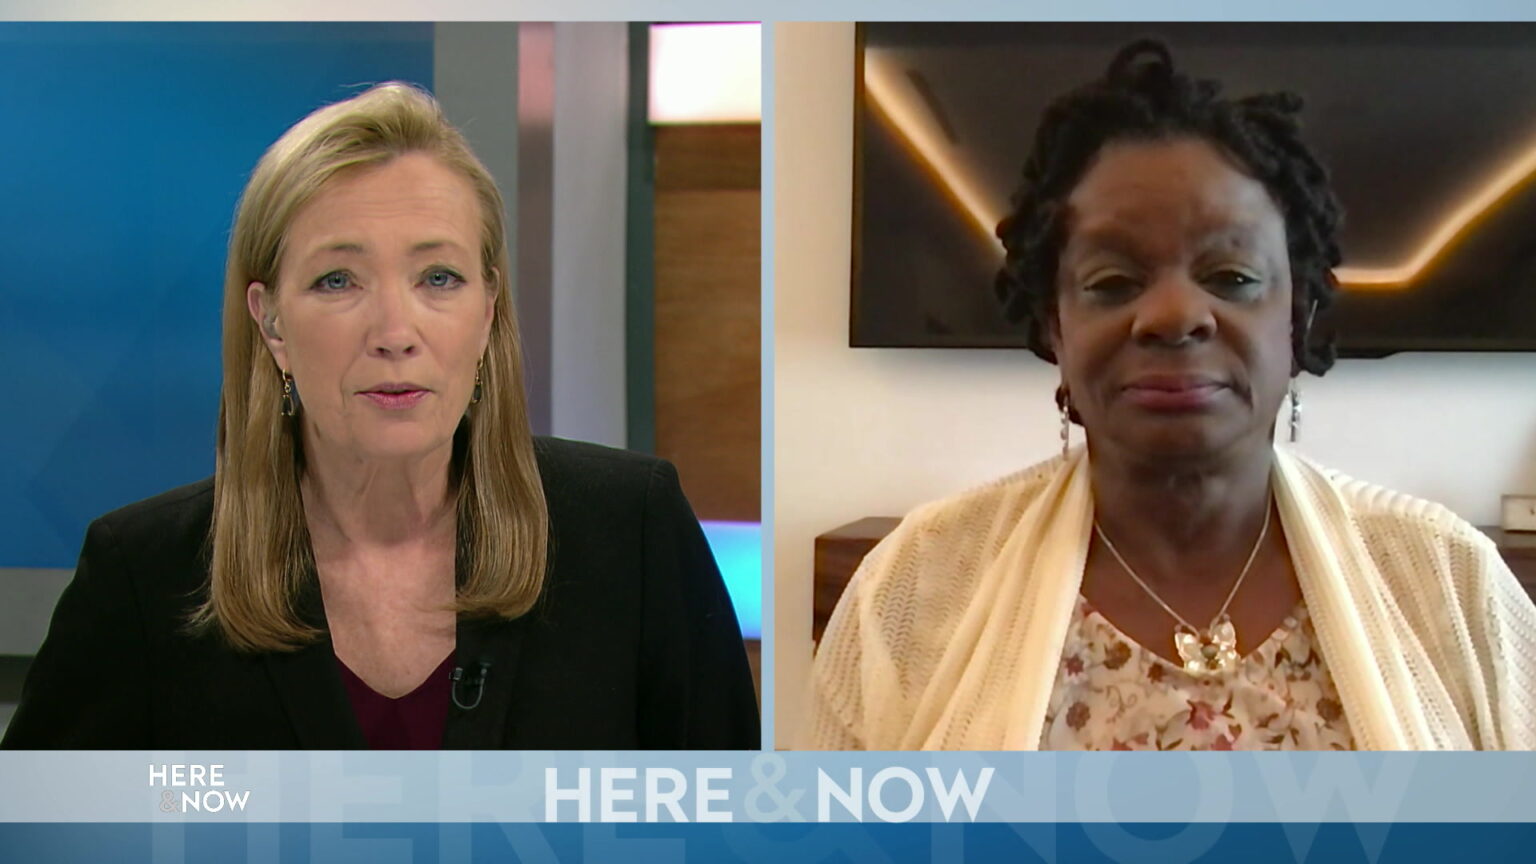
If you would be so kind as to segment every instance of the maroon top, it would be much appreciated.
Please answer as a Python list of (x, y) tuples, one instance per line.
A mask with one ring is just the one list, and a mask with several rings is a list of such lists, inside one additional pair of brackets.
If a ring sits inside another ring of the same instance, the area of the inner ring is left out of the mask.
[(454, 654), (450, 653), (434, 671), (413, 691), (397, 699), (381, 695), (370, 687), (337, 657), (337, 662), (351, 704), (360, 728), (370, 748), (377, 750), (412, 750), (441, 749), (448, 712)]

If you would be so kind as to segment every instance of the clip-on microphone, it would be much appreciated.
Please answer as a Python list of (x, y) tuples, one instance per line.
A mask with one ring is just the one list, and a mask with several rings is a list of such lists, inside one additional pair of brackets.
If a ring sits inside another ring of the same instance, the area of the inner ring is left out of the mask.
[[(491, 665), (488, 660), (482, 659), (479, 663), (474, 675), (466, 680), (466, 670), (461, 666), (456, 666), (452, 673), (451, 697), (454, 704), (459, 708), (467, 711), (476, 708), (482, 700)], [(473, 694), (473, 700), (467, 703), (460, 698), (460, 684), (469, 688)]]

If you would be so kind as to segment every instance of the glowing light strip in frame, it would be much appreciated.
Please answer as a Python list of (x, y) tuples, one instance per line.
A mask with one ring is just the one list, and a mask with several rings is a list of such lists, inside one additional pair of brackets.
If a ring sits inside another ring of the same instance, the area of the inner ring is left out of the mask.
[(1335, 275), (1342, 284), (1361, 289), (1392, 290), (1404, 287), (1415, 279), (1440, 257), (1480, 219), (1484, 218), (1509, 196), (1536, 176), (1536, 147), (1532, 147), (1512, 161), (1451, 212), (1427, 237), (1407, 263), (1391, 267), (1375, 268), (1336, 267)]
[(887, 62), (872, 50), (866, 50), (864, 64), (864, 87), (868, 104), (879, 113), (939, 180), (943, 190), (950, 195), (981, 232), (1002, 250), (1001, 242), (995, 237), (995, 228), (1002, 215), (986, 203), (986, 198), (959, 167), (957, 157), (944, 142), (944, 136), (926, 120), (926, 114), (918, 100), (906, 96), (899, 81), (899, 73), (892, 71)]
[[(865, 51), (864, 86), (869, 103), (924, 163), (979, 230), (1002, 249), (993, 232), (1003, 214), (985, 203), (985, 197), (960, 166), (960, 161), (943, 142), (944, 136), (928, 122), (920, 101), (907, 93), (886, 61), (872, 51)], [(1515, 159), (1460, 204), (1416, 247), (1418, 251), (1404, 264), (1382, 267), (1338, 267), (1334, 273), (1343, 286), (1361, 290), (1398, 290), (1408, 286), (1468, 232), (1479, 219), (1487, 216), (1514, 192), (1536, 179), (1536, 147), (1532, 147)]]

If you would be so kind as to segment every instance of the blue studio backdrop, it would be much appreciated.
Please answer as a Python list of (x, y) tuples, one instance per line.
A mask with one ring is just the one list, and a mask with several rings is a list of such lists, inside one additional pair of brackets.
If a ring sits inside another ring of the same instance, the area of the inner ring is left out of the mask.
[(0, 24), (0, 264), (0, 332), (0, 369), (6, 370), (8, 419), (0, 427), (0, 568), (73, 568), (88, 521), (118, 506), (212, 474), (220, 377), (220, 315), (225, 251), (235, 204), (252, 167), (268, 145), (304, 114), (377, 82), (397, 79), (433, 86), (432, 24)]

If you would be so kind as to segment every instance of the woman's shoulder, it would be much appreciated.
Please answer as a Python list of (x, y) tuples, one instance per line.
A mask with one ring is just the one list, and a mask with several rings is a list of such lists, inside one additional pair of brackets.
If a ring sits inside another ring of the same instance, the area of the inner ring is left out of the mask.
[(630, 451), (591, 443), (544, 436), (534, 436), (534, 448), (541, 477), (548, 493), (571, 489), (596, 489), (612, 491), (633, 487), (643, 491), (655, 473), (672, 470), (670, 464), (660, 458)]
[(1366, 539), (1403, 539), (1440, 546), (1469, 547), (1492, 550), (1493, 544), (1486, 534), (1442, 504), (1383, 486), (1354, 478), (1341, 471), (1308, 463), (1325, 478), (1337, 492), (1354, 522)]
[(1407, 607), (1421, 607), (1425, 615), (1441, 614), (1470, 602), (1474, 607), (1482, 605), (1481, 598), (1522, 593), (1490, 537), (1446, 506), (1430, 500), (1351, 477), (1343, 472), (1309, 463), (1337, 493), (1352, 529), (1385, 581), (1385, 587)]
[(1057, 457), (913, 509), (863, 560), (832, 615), (816, 658), (817, 718), (812, 736), (819, 748), (896, 747), (901, 739), (901, 718), (910, 718), (975, 596), (982, 575), (996, 558), (1028, 508), (1041, 496), (1064, 463)]
[(155, 621), (169, 633), (184, 617), (188, 601), (206, 584), (210, 526), (213, 503), (213, 480), (209, 478), (118, 508), (94, 520), (87, 529), (72, 585), (65, 593), (99, 604), (126, 604), (123, 611), (136, 610), (141, 622)]
[(1058, 457), (914, 508), (865, 558), (855, 581), (858, 590), (869, 596), (906, 596), (945, 606), (951, 606), (974, 589), (977, 578), (1001, 550), (1028, 508), (1044, 491), (1063, 463)]
[(1002, 540), (1011, 532), (1026, 510), (1044, 490), (1063, 464), (1059, 457), (1042, 462), (955, 494), (920, 505), (905, 516), (892, 536), (899, 542), (921, 541), (968, 544)]
[[(1482, 747), (1523, 748), (1533, 747), (1531, 693), (1536, 689), (1536, 605), (1508, 567), (1491, 538), (1441, 504), (1349, 477), (1340, 472), (1319, 468), (1342, 500), (1350, 525), (1381, 576), (1380, 587), (1393, 601), (1387, 608), (1412, 631), (1415, 642), (1437, 669), (1467, 728), (1475, 730)], [(1485, 713), (1491, 705), (1497, 716)]]
[(666, 459), (590, 443), (541, 436), (534, 439), (539, 471), (551, 520), (557, 530), (583, 530), (587, 527), (602, 526), (611, 529), (629, 526), (638, 528), (648, 513), (669, 513), (687, 508), (676, 469)]
[(106, 534), (116, 549), (143, 554), (176, 549), (196, 553), (207, 538), (213, 510), (213, 478), (209, 477), (197, 482), (181, 486), (111, 511), (95, 520), (88, 533), (97, 532)]

